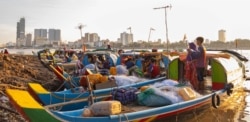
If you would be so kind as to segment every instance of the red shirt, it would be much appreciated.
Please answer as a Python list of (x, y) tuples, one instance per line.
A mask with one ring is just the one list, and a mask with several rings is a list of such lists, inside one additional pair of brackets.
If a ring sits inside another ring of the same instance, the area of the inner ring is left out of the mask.
[(160, 75), (160, 70), (159, 66), (153, 65), (152, 67), (151, 74), (151, 78), (155, 78)]

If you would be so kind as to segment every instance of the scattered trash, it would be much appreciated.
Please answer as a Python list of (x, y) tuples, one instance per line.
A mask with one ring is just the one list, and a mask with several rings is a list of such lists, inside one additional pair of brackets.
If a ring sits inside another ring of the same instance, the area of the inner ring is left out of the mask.
[(1, 96), (3, 97), (0, 97), (0, 101), (4, 103), (9, 102), (9, 98), (5, 96)]

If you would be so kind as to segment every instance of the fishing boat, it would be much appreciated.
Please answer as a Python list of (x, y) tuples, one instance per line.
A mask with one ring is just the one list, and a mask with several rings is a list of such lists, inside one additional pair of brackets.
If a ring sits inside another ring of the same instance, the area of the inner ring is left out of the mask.
[[(134, 104), (122, 105), (122, 108), (128, 108), (128, 110), (120, 111), (122, 112), (114, 114), (99, 116), (83, 117), (82, 113), (88, 109), (88, 100), (81, 102), (86, 104), (86, 107), (80, 106), (85, 108), (83, 108), (70, 111), (64, 111), (49, 109), (52, 105), (50, 106), (42, 106), (30, 95), (28, 91), (16, 90), (11, 89), (7, 89), (7, 94), (13, 104), (22, 115), (29, 121), (68, 121), (75, 122), (86, 121), (90, 122), (105, 121), (111, 122), (124, 121), (151, 121), (170, 116), (202, 106), (207, 104), (211, 104), (215, 108), (219, 107), (220, 101), (222, 95), (226, 95), (230, 96), (237, 85), (245, 81), (245, 70), (244, 61), (240, 60), (231, 54), (219, 52), (207, 52), (207, 58), (209, 61), (209, 69), (206, 70), (211, 70), (210, 74), (206, 76), (206, 85), (205, 90), (208, 92), (202, 92), (200, 96), (195, 98), (174, 103), (166, 105), (155, 107), (151, 107)], [(184, 64), (181, 57), (177, 58), (170, 62), (168, 70), (168, 78), (177, 80), (179, 83), (183, 82), (183, 76)], [(97, 104), (99, 100), (110, 100), (111, 96), (102, 96), (94, 100)], [(179, 85), (174, 87), (180, 87)], [(139, 92), (143, 94), (143, 91)]]
[[(117, 55), (115, 51), (111, 49), (107, 49), (102, 48), (104, 49), (97, 49), (90, 51), (88, 51), (84, 52), (84, 55), (82, 54), (78, 56), (77, 60), (73, 60), (69, 62), (61, 61), (59, 61), (63, 59), (61, 58), (55, 58), (56, 61), (55, 61), (57, 65), (61, 66), (64, 70), (70, 74), (73, 74), (74, 71), (78, 69), (77, 66), (78, 57), (82, 62), (83, 66), (85, 66), (92, 63), (90, 62), (93, 60), (93, 56), (95, 56), (100, 60), (103, 62), (106, 61), (109, 63), (109, 67), (115, 66), (116, 65)], [(55, 56), (55, 54), (60, 55), (70, 54), (69, 55), (71, 58), (72, 56), (72, 54), (76, 54), (76, 50), (71, 49), (67, 50), (65, 50), (59, 49), (61, 50), (56, 50), (53, 56)], [(107, 68), (104, 67), (99, 71), (108, 71)], [(100, 72), (102, 73), (104, 72)], [(82, 56), (84, 57), (81, 57)]]
[[(109, 67), (113, 67), (116, 66), (117, 58), (117, 54), (113, 50), (107, 49), (97, 49), (95, 50), (89, 51), (84, 53), (83, 58), (82, 56), (81, 62), (83, 65), (84, 66), (88, 65), (92, 63), (94, 59), (93, 58), (95, 57), (100, 61), (102, 65), (98, 65), (99, 68), (100, 66), (100, 70), (109, 70)], [(108, 63), (108, 66), (104, 67), (103, 65), (106, 63)]]
[[(81, 63), (83, 67), (80, 67), (78, 66), (79, 64), (75, 62), (68, 64), (69, 63), (62, 65), (50, 65), (50, 67), (54, 73), (55, 73), (59, 80), (61, 84), (64, 84), (64, 86), (66, 89), (70, 89), (72, 85), (77, 87), (80, 86), (79, 81), (81, 80), (81, 76), (84, 75), (92, 74), (92, 73), (96, 74), (97, 73), (104, 75), (109, 75), (110, 66), (111, 67), (115, 67), (116, 66), (117, 56), (115, 53), (109, 50), (96, 50), (98, 51), (85, 52), (82, 58), (82, 62)], [(102, 68), (95, 68), (97, 67), (93, 64), (91, 64), (92, 61), (94, 56), (99, 59), (103, 59), (102, 62)], [(69, 79), (70, 77), (70, 84), (65, 80)], [(104, 64), (108, 64), (108, 66), (105, 67), (104, 68)], [(69, 67), (67, 68), (65, 70), (65, 67)], [(66, 70), (69, 69), (71, 70)]]
[(81, 52), (75, 49), (59, 49), (55, 50), (53, 54), (52, 53), (54, 60), (54, 64), (55, 64), (61, 67), (66, 71), (69, 72), (73, 72), (75, 70), (76, 64), (79, 59), (79, 57), (81, 54)]
[[(78, 87), (80, 86), (81, 77), (72, 77), (73, 82), (71, 81), (66, 81), (68, 80), (65, 76), (65, 72), (64, 75), (59, 73), (63, 71), (56, 71), (61, 69), (55, 69), (52, 65), (51, 68), (55, 71), (57, 75), (60, 75), (58, 77), (62, 78), (61, 81), (65, 81), (68, 89), (63, 91), (55, 92), (50, 92), (44, 89), (40, 84), (34, 83), (29, 83), (28, 88), (29, 91), (32, 95), (34, 97), (44, 105), (48, 105), (58, 103), (75, 100), (78, 99), (86, 98), (90, 95), (89, 94), (88, 92), (84, 91), (82, 87)], [(165, 66), (167, 67), (170, 59), (170, 56), (162, 55), (164, 54), (153, 52), (155, 53), (141, 53), (138, 52), (134, 53), (126, 53), (122, 54), (119, 58), (123, 58), (128, 56), (132, 56), (144, 58), (149, 58), (154, 57), (159, 59), (163, 58), (165, 62)], [(121, 86), (121, 88), (127, 87), (125, 88), (132, 87), (142, 87), (140, 86), (151, 84), (155, 82), (161, 81), (166, 79), (166, 75), (162, 75), (161, 77), (154, 79), (143, 79), (143, 82), (138, 82), (134, 84), (129, 85)], [(98, 96), (110, 94), (110, 93), (113, 88), (109, 87), (114, 87), (117, 85), (113, 84), (112, 85), (107, 85), (109, 88), (96, 90), (93, 92), (94, 96)], [(69, 107), (65, 106), (61, 108), (63, 109), (61, 110), (70, 110), (74, 108), (71, 106)], [(144, 62), (141, 60), (136, 62), (138, 66), (142, 64)], [(96, 53), (91, 52), (87, 54), (96, 54)], [(73, 88), (69, 85), (72, 83), (72, 87), (73, 86), (77, 88)], [(97, 84), (97, 87), (101, 85), (103, 84)], [(165, 71), (166, 69), (162, 70)], [(112, 83), (107, 83), (110, 84)]]
[[(160, 68), (160, 72), (162, 73), (158, 76), (160, 77), (165, 76), (169, 62), (176, 56), (172, 56), (165, 54), (167, 53), (155, 52), (128, 52), (122, 53), (119, 57), (113, 52), (109, 50), (97, 50), (99, 51), (86, 52), (84, 55), (82, 62), (83, 65), (86, 66), (90, 64), (90, 60), (93, 55), (97, 56), (99, 58), (105, 57), (103, 58), (109, 61), (109, 69), (100, 69), (96, 71), (96, 68), (89, 69), (90, 73), (88, 71), (85, 75), (93, 73), (99, 73), (106, 76), (120, 74), (115, 72), (121, 71), (123, 71), (123, 67), (118, 67), (122, 70), (116, 69), (118, 68), (115, 66), (120, 66), (124, 63), (124, 59), (129, 57), (133, 58), (133, 60), (135, 63), (136, 68), (132, 70), (128, 69), (129, 71), (129, 75), (134, 75), (139, 77), (143, 77), (145, 71), (146, 73), (147, 65), (146, 63), (152, 58), (156, 58), (156, 63)], [(60, 80), (62, 84), (64, 84), (64, 88), (70, 89), (72, 85), (68, 84), (70, 83), (74, 85), (72, 86), (80, 86), (79, 81), (81, 80), (81, 76), (73, 76), (68, 73), (60, 68), (57, 67), (53, 68), (52, 66), (52, 68), (54, 72)], [(69, 76), (70, 77), (71, 82), (66, 82), (66, 80)]]
[(165, 52), (139, 52), (131, 51), (133, 52), (129, 52), (121, 53), (117, 60), (117, 65), (122, 65), (120, 64), (125, 63), (125, 59), (129, 58), (129, 57), (134, 59), (135, 61), (136, 66), (141, 70), (145, 70), (146, 66), (145, 67), (146, 60), (149, 60), (151, 58), (155, 58), (156, 60), (156, 64), (162, 68), (162, 70), (167, 70), (168, 65), (171, 61), (171, 60), (175, 58), (175, 56), (172, 56)]
[(110, 65), (110, 67), (115, 66), (117, 61), (117, 54), (111, 50), (93, 50), (95, 51), (87, 52), (85, 53), (83, 59), (82, 64), (85, 66), (91, 63), (91, 59), (94, 55), (98, 57), (97, 58), (102, 60), (105, 59), (103, 60), (108, 60)]
[(46, 66), (48, 66), (48, 64), (54, 63), (54, 58), (50, 50), (48, 49), (43, 49), (37, 52), (38, 59), (42, 62), (40, 63), (44, 64)]
[[(28, 90), (32, 97), (36, 99), (40, 104), (45, 105), (49, 105), (66, 102), (83, 99), (87, 99), (89, 97), (90, 93), (82, 88), (83, 87), (78, 87), (61, 91), (54, 92), (50, 92), (48, 91), (39, 84), (37, 83), (29, 83), (28, 86)], [(126, 88), (133, 87), (139, 88), (145, 85), (152, 84), (156, 82), (162, 81), (166, 79), (165, 77), (162, 77), (154, 79), (138, 82), (136, 82), (132, 84), (121, 86), (117, 87), (117, 86), (110, 88), (103, 89), (93, 90), (93, 93), (92, 91), (94, 97), (109, 95), (114, 89), (122, 88)], [(69, 110), (73, 110), (79, 108), (79, 106), (84, 106), (84, 103), (79, 103), (81, 104), (76, 103), (78, 104), (70, 105), (66, 105), (61, 107), (60, 110), (64, 110), (62, 111)]]

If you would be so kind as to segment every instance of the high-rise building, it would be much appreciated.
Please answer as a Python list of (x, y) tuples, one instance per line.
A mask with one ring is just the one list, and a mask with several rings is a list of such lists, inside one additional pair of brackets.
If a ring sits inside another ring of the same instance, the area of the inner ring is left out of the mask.
[(32, 34), (30, 33), (26, 35), (26, 46), (30, 46), (28, 47), (32, 46)]
[(17, 22), (17, 26), (16, 39), (16, 45), (18, 46), (22, 45), (23, 42), (25, 42), (25, 18), (21, 18), (19, 22)]
[(91, 33), (90, 36), (90, 40), (88, 41), (92, 42), (96, 42), (100, 40), (100, 39), (97, 33)]
[(17, 32), (16, 39), (18, 40), (20, 38), (25, 37), (25, 18), (21, 18), (19, 22), (17, 22)]
[(48, 41), (47, 36), (47, 29), (35, 29), (34, 32), (34, 44), (37, 45), (42, 45), (47, 44), (47, 39)]
[(54, 46), (59, 46), (61, 43), (61, 31), (58, 29), (49, 29), (48, 37), (49, 43), (53, 45)]
[(37, 38), (47, 38), (47, 29), (35, 29), (34, 32), (34, 36), (35, 40)]
[(90, 33), (85, 33), (85, 36), (84, 37), (86, 42), (90, 42)]
[(122, 45), (126, 45), (126, 39), (127, 41), (126, 37), (127, 33), (125, 32), (124, 32), (120, 34), (120, 40), (122, 44)]
[(90, 41), (91, 45), (96, 46), (98, 47), (103, 45), (103, 42), (100, 41), (100, 38), (97, 33), (91, 33), (90, 36)]
[(218, 40), (222, 42), (226, 42), (226, 31), (224, 30), (219, 30), (218, 33)]
[(129, 34), (127, 35), (128, 37), (128, 44), (134, 43), (133, 42), (133, 34)]
[(55, 41), (61, 41), (61, 31), (58, 29), (49, 29), (48, 39), (50, 42)]
[(129, 33), (124, 32), (120, 34), (120, 40), (122, 44), (123, 45), (127, 45), (132, 43), (133, 41), (133, 34), (129, 34)]

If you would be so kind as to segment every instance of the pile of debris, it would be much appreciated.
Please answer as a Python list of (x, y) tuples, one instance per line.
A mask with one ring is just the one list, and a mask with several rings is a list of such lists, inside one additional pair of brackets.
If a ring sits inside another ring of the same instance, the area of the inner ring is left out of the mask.
[(0, 120), (1, 122), (14, 121), (25, 121), (16, 111), (9, 102), (9, 100), (6, 94), (5, 90), (8, 88), (18, 89), (25, 90), (27, 89), (27, 83), (32, 82), (34, 82), (42, 84), (47, 90), (51, 91), (56, 90), (59, 86), (60, 85), (57, 78), (53, 72), (42, 64), (40, 61), (37, 56), (29, 55), (16, 55), (2, 54), (1, 52), (0, 57)]

